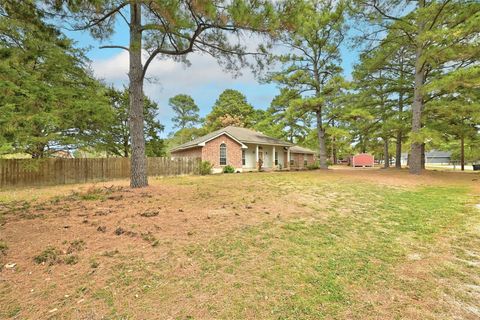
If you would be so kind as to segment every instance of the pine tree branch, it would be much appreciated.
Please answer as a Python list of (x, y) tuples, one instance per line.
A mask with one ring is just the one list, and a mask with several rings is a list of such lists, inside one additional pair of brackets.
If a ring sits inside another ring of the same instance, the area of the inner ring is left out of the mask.
[(105, 46), (101, 46), (98, 48), (102, 49), (106, 49), (113, 48), (122, 49), (128, 51), (129, 51), (129, 48), (125, 47), (126, 46), (112, 45), (107, 45)]
[(129, 4), (127, 2), (123, 2), (114, 9), (102, 16), (101, 18), (92, 20), (88, 23), (87, 24), (80, 27), (75, 28), (70, 31), (75, 31), (86, 30), (95, 26), (97, 26), (103, 22), (117, 13), (126, 6)]
[(170, 50), (162, 49), (162, 47), (158, 47), (152, 52), (150, 54), (143, 68), (142, 79), (144, 78), (148, 68), (150, 64), (155, 58), (158, 54), (163, 54), (175, 56), (183, 55), (192, 52), (195, 42), (202, 32), (207, 29), (203, 25), (199, 25), (192, 36), (189, 41), (189, 45), (186, 49), (180, 50), (176, 48), (174, 49), (176, 50)]
[(379, 14), (385, 18), (395, 21), (404, 22), (408, 24), (409, 23), (400, 18), (389, 15), (382, 10), (377, 4), (377, 2), (378, 1), (374, 0), (371, 5)]

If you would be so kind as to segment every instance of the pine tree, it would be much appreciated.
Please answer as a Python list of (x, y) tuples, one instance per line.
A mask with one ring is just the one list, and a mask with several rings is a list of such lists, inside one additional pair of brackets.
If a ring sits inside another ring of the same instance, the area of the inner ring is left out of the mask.
[(263, 133), (277, 138), (286, 140), (292, 143), (302, 144), (310, 130), (312, 118), (311, 114), (304, 112), (299, 108), (297, 108), (291, 103), (301, 98), (300, 94), (295, 90), (286, 88), (282, 88), (279, 93), (272, 101), (269, 108), (265, 111), (264, 119), (254, 127)]
[(199, 114), (199, 108), (191, 96), (184, 94), (179, 94), (169, 99), (169, 104), (173, 111), (174, 111), (175, 115), (171, 120), (175, 125), (175, 127), (181, 130), (188, 127), (192, 127), (199, 124), (201, 121)]
[[(43, 0), (69, 21), (76, 21), (75, 30), (89, 30), (93, 36), (99, 39), (108, 39), (113, 35), (116, 18), (127, 23), (129, 30), (129, 46), (116, 45), (104, 46), (104, 48), (115, 48), (128, 51), (129, 55), (130, 126), (132, 152), (131, 163), (131, 187), (143, 187), (148, 185), (145, 151), (143, 108), (143, 84), (149, 66), (155, 58), (170, 58), (188, 63), (187, 54), (197, 51), (212, 55), (227, 69), (237, 70), (247, 64), (245, 56), (248, 52), (241, 42), (234, 42), (234, 37), (229, 37), (229, 34), (241, 36), (242, 33), (262, 32), (266, 34), (277, 27), (274, 6), (267, 0), (252, 1), (240, 0), (233, 1), (221, 0), (192, 1), (182, 0), (167, 1), (159, 0), (102, 0), (77, 0), (71, 1)], [(142, 51), (148, 56), (143, 64), (142, 60)]]
[[(406, 124), (408, 116), (406, 111), (410, 108), (411, 98), (410, 90), (413, 83), (413, 67), (411, 53), (401, 47), (384, 45), (378, 47), (373, 50), (363, 53), (359, 63), (355, 66), (354, 75), (357, 94), (357, 98), (361, 98), (363, 106), (367, 109), (375, 121), (371, 122), (372, 126), (376, 130), (369, 130), (372, 139), (378, 138), (374, 135), (377, 134), (383, 140), (384, 148), (383, 154), (388, 156), (389, 152), (388, 150), (391, 139), (396, 139), (396, 145), (395, 155), (397, 168), (401, 168), (401, 159), (402, 143), (406, 136), (407, 128)], [(384, 166), (388, 167), (390, 163), (386, 162)]]
[(75, 148), (96, 144), (107, 123), (112, 117), (105, 94), (105, 87), (95, 80), (87, 67), (88, 62), (82, 50), (73, 47), (72, 41), (64, 36), (54, 27), (45, 23), (41, 11), (34, 9), (34, 1), (4, 1), (0, 6), (0, 141), (3, 145), (3, 152), (17, 152), (30, 154), (34, 158), (46, 157), (59, 148)]
[[(130, 129), (128, 124), (129, 118), (128, 112), (129, 104), (129, 93), (127, 89), (119, 90), (110, 87), (107, 93), (113, 114), (112, 121), (108, 125), (102, 136), (102, 143), (99, 143), (98, 148), (116, 156), (127, 157), (131, 156), (130, 133)], [(158, 105), (147, 97), (144, 97), (144, 117), (145, 121), (144, 134), (146, 141), (146, 152), (147, 156), (161, 156), (166, 155), (164, 141), (160, 137), (161, 132), (164, 130), (164, 126), (157, 120), (158, 109)]]
[(345, 24), (344, 20), (345, 6), (342, 1), (289, 1), (285, 2), (286, 11), (291, 13), (284, 23), (291, 27), (287, 31), (280, 33), (276, 40), (282, 48), (287, 48), (286, 53), (272, 57), (283, 66), (281, 71), (271, 73), (268, 77), (271, 81), (276, 82), (285, 87), (295, 89), (302, 95), (303, 99), (297, 103), (297, 108), (301, 108), (305, 112), (313, 112), (316, 119), (317, 132), (320, 155), (320, 167), (323, 169), (327, 168), (327, 156), (325, 132), (326, 128), (325, 110), (329, 98), (336, 93), (330, 89), (335, 88), (334, 83), (342, 70), (340, 66), (340, 47), (345, 37)]
[[(429, 127), (438, 131), (441, 136), (447, 141), (458, 140), (459, 148), (461, 170), (465, 170), (465, 145), (474, 145), (479, 136), (480, 122), (480, 77), (474, 75), (474, 72), (467, 72), (474, 77), (466, 79), (467, 83), (460, 84), (452, 86), (452, 81), (444, 82), (449, 85), (451, 89), (443, 88), (444, 92), (450, 92), (430, 101), (426, 107), (426, 115), (429, 120)], [(469, 84), (475, 83), (472, 88)]]
[[(414, 52), (414, 79), (412, 108), (412, 121), (410, 138), (411, 142), (410, 173), (415, 174), (421, 174), (425, 133), (422, 128), (425, 124), (423, 113), (427, 102), (435, 97), (436, 93), (427, 91), (428, 84), (432, 81), (436, 81), (447, 73), (460, 69), (469, 64), (478, 61), (480, 48), (478, 36), (480, 29), (480, 2), (473, 0), (420, 0), (416, 1), (396, 0), (385, 1), (381, 2), (377, 0), (357, 0), (357, 15), (363, 18), (369, 26), (366, 39), (380, 40), (380, 45), (385, 45), (403, 47)], [(387, 37), (383, 36), (387, 30)]]

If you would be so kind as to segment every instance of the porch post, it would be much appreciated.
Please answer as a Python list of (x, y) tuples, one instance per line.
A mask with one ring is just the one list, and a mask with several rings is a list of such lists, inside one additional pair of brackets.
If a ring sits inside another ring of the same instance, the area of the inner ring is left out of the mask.
[(273, 146), (272, 162), (272, 169), (276, 168), (275, 167), (275, 146)]
[(287, 151), (287, 168), (290, 169), (290, 148), (288, 148)]
[(259, 166), (259, 147), (260, 146), (256, 145), (256, 152), (255, 150), (256, 158), (256, 167), (258, 170)]

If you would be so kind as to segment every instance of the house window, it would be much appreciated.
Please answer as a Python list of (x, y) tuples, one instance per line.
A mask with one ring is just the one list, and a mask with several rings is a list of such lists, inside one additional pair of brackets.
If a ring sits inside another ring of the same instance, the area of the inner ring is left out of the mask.
[(278, 152), (275, 152), (274, 157), (274, 161), (275, 165), (278, 165)]
[(308, 163), (307, 154), (304, 154), (304, 166), (307, 166)]
[(226, 165), (227, 163), (227, 148), (225, 143), (222, 143), (220, 146), (220, 165)]
[(242, 149), (242, 165), (244, 166), (246, 165), (246, 161), (245, 156), (246, 158), (246, 153), (245, 149)]

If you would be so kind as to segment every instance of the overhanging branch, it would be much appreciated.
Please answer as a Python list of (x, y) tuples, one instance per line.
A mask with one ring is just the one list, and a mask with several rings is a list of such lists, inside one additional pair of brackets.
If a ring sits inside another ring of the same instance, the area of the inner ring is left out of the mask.
[(128, 48), (124, 46), (112, 45), (107, 45), (105, 46), (101, 46), (98, 48), (103, 49), (112, 49), (110, 48), (122, 49), (128, 51), (129, 51), (129, 48)]

